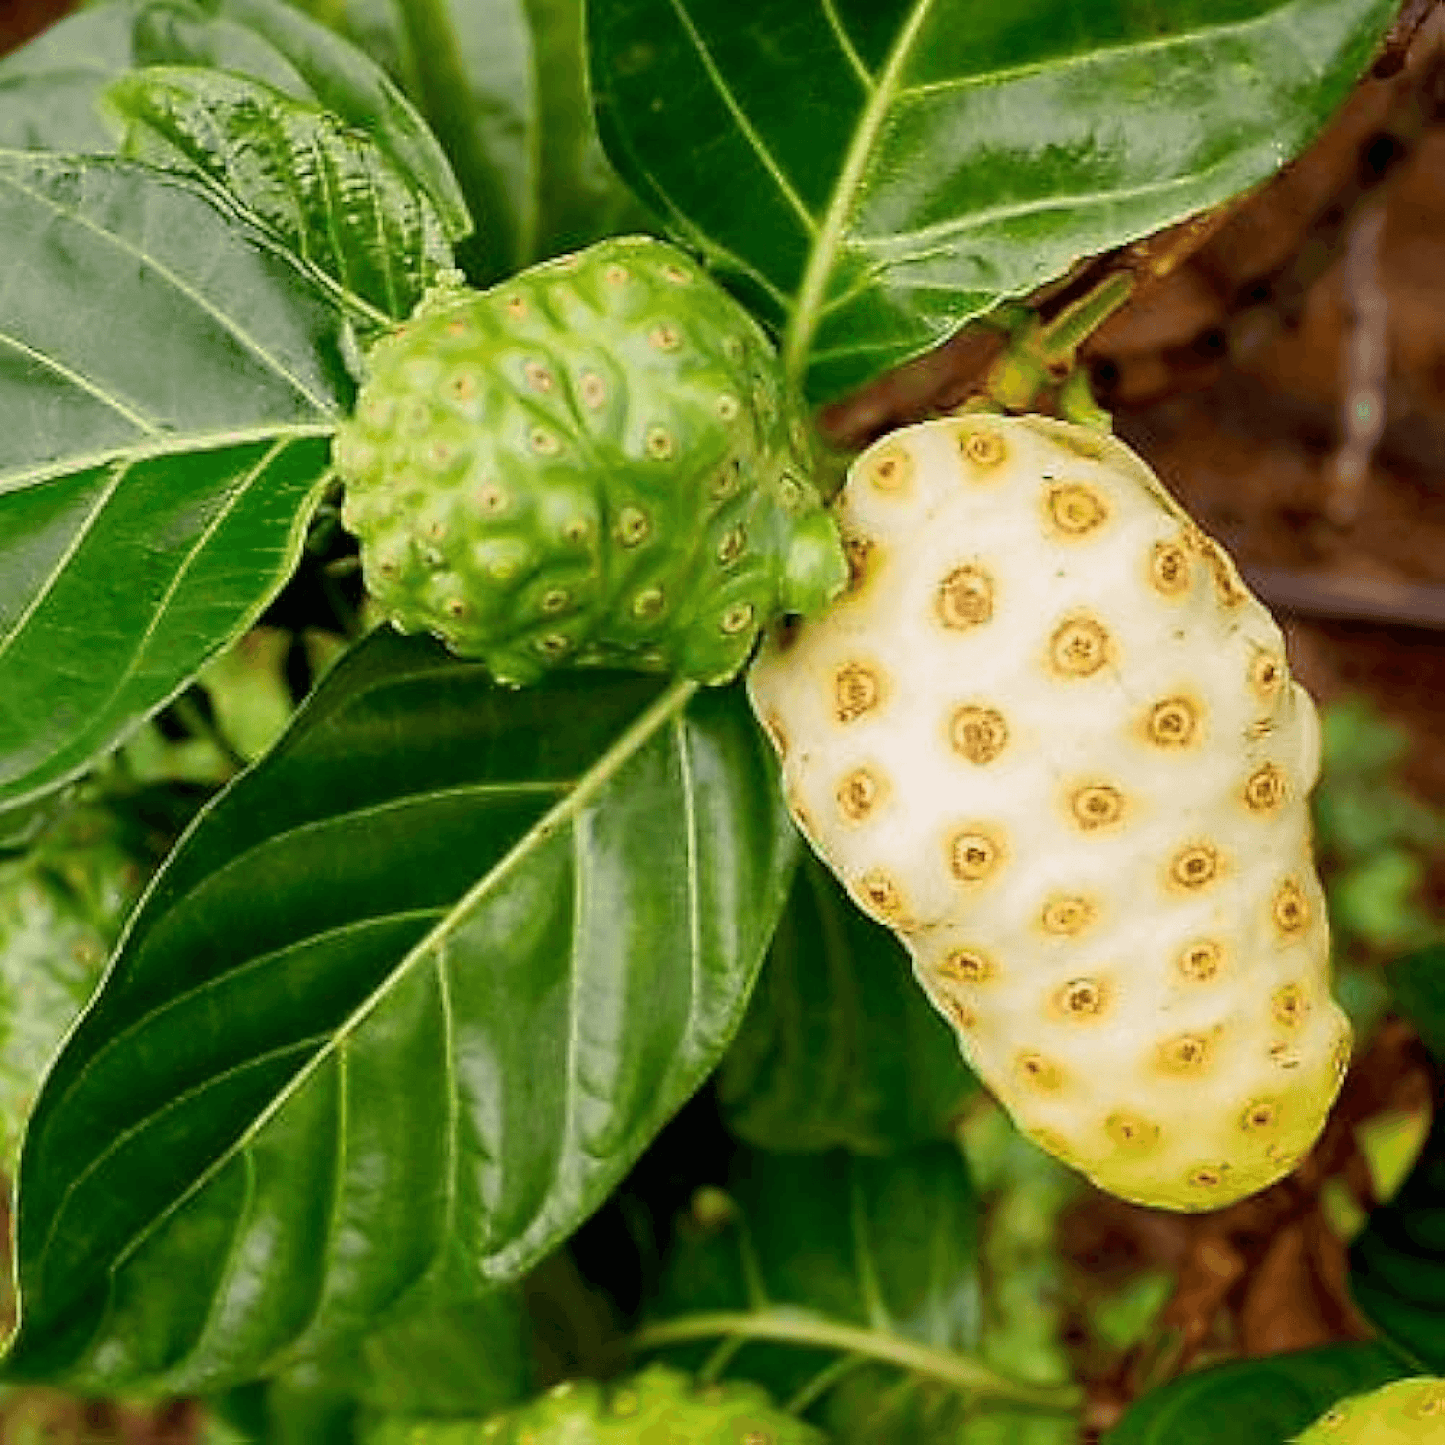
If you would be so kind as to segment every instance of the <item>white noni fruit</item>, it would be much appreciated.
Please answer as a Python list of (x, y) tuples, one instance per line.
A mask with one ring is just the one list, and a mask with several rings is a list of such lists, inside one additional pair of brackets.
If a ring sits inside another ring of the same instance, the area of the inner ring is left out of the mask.
[(1261, 1189), (1291, 1170), (1318, 1135), (1348, 1066), (1350, 1025), (1329, 994), (1327, 916), (1312, 858), (1307, 795), (1319, 772), (1319, 727), (1311, 699), (1289, 676), (1281, 632), (1226, 559), (1136, 455), (1114, 438), (1052, 418), (969, 415), (910, 426), (881, 439), (855, 461), (836, 507), (854, 572), (850, 590), (821, 617), (774, 632), (749, 673), (752, 704), (780, 754), (788, 804), (801, 829), (865, 911), (899, 932), (927, 995), (956, 1031), (965, 1058), (1034, 1140), (1117, 1196), (1178, 1211), (1214, 1209)]

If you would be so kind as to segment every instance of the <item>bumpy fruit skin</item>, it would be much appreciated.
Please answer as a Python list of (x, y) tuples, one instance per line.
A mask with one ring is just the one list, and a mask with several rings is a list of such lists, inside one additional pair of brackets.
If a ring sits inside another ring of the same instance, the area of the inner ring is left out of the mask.
[(117, 819), (103, 807), (86, 806), (69, 809), (26, 853), (0, 862), (0, 1172), (13, 1175), (22, 1129), (45, 1069), (65, 1033), (93, 991), (125, 919), (140, 894), (146, 874)]
[(501, 681), (526, 685), (558, 665), (612, 665), (676, 671), (711, 684), (735, 675), (763, 626), (781, 612), (813, 612), (841, 588), (848, 572), (834, 526), (812, 483), (803, 414), (760, 327), (683, 252), (651, 238), (627, 236), (533, 267), (484, 294), (456, 287), (431, 292), (408, 322), (373, 347), (354, 417), (337, 431), (333, 460), (347, 487), (342, 521), (360, 538), (365, 585), (397, 628), (431, 631), (461, 656), (481, 658)]
[(1391, 1382), (1371, 1392), (1342, 1400), (1294, 1440), (1296, 1445), (1436, 1445), (1445, 1439), (1445, 1381), (1437, 1377), (1416, 1377)]
[(771, 637), (749, 674), (753, 705), (781, 755), (788, 802), (799, 825), (864, 910), (902, 935), (922, 987), (956, 1032), (967, 1060), (1037, 1143), (1123, 1198), (1174, 1210), (1214, 1209), (1263, 1188), (1289, 1171), (1317, 1137), (1349, 1063), (1350, 1027), (1328, 992), (1328, 922), (1312, 858), (1306, 797), (1318, 774), (1319, 730), (1312, 701), (1289, 677), (1281, 633), (1221, 551), (1189, 519), (1141, 460), (1113, 437), (1049, 418), (972, 416), (911, 426), (879, 441), (855, 462), (838, 505), (855, 581), (826, 615)]
[(422, 1424), (387, 1427), (373, 1435), (368, 1445), (823, 1445), (824, 1438), (816, 1429), (777, 1409), (761, 1387), (743, 1381), (697, 1388), (686, 1375), (654, 1364), (630, 1379), (605, 1386), (592, 1381), (567, 1382), (527, 1405), (479, 1425)]

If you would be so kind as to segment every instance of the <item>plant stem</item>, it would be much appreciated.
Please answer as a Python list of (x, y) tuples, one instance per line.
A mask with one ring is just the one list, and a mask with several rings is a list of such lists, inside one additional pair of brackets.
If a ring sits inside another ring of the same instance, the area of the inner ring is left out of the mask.
[(1003, 1376), (971, 1356), (938, 1349), (894, 1336), (794, 1311), (766, 1310), (751, 1312), (707, 1312), (644, 1328), (632, 1335), (630, 1345), (639, 1351), (723, 1334), (840, 1350), (894, 1365), (970, 1393), (1053, 1413), (1072, 1414), (1082, 1402), (1082, 1392), (1075, 1386), (1032, 1385)]

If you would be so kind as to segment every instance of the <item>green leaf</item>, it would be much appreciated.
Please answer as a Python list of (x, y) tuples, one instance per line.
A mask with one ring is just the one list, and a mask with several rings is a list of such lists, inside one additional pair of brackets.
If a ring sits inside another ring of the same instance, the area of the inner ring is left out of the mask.
[(1367, 1226), (1352, 1244), (1350, 1283), (1353, 1298), (1367, 1317), (1392, 1341), (1433, 1373), (1445, 1373), (1445, 1113), (1437, 1109), (1427, 1141), (1408, 1178), (1390, 1203), (1371, 1212)]
[(1056, 0), (834, 0), (802, 7), (790, 0), (756, 0), (742, 11), (730, 0), (589, 0), (589, 38), (602, 137), (624, 180), (781, 330), (789, 369), (817, 400), (835, 397), (943, 340), (967, 320), (1064, 272), (1079, 258), (1150, 233), (1263, 180), (1298, 151), (1340, 104), (1397, 9), (1393, 0), (1196, 0), (1164, 6), (1108, 0), (1061, 9)]
[(387, 317), (404, 320), (439, 273), (454, 262), (436, 210), (366, 132), (346, 126), (328, 111), (296, 101), (258, 81), (194, 67), (152, 67), (123, 76), (104, 93), (124, 132), (121, 150), (126, 157), (161, 167), (199, 172), (226, 190), (235, 201), (275, 231), (287, 248)]
[(105, 87), (131, 69), (154, 65), (204, 66), (250, 77), (301, 101), (319, 104), (349, 126), (367, 132), (429, 199), (451, 241), (470, 233), (471, 219), (444, 152), (419, 115), (373, 60), (325, 27), (278, 0), (109, 0), (58, 22), (29, 45), (0, 61), (0, 143), (18, 148), (100, 153), (114, 149), (114, 138), (102, 120), (98, 102)]
[(331, 671), (275, 750), (206, 808), (153, 884), (98, 997), (50, 1074), (26, 1139), (17, 1211), (21, 1321), (8, 1372), (106, 1390), (128, 1380), (182, 1392), (273, 1372), (349, 1338), (435, 1276), (469, 1285), (515, 1278), (586, 1218), (718, 1060), (736, 1027), (785, 895), (798, 844), (780, 801), (772, 757), (738, 688), (705, 692), (640, 676), (573, 673), (527, 692), (499, 689), (480, 667), (384, 629)]
[(246, 629), (296, 566), (308, 513), (328, 464), (329, 436), (349, 387), (337, 344), (338, 321), (328, 298), (267, 236), (218, 208), (215, 196), (189, 181), (123, 162), (0, 152), (0, 237), (12, 281), (0, 295), (0, 807), (21, 802), (78, 775), (178, 691), (209, 657)]
[(811, 1415), (843, 1441), (925, 1439), (915, 1428), (927, 1417), (943, 1415), (954, 1432), (963, 1407), (1009, 1401), (1067, 1413), (1075, 1402), (1073, 1390), (1031, 1386), (989, 1368), (974, 1355), (981, 1331), (977, 1208), (966, 1165), (957, 1148), (937, 1143), (878, 1161), (840, 1152), (811, 1156), (742, 1152), (734, 1162), (727, 1193), (703, 1189), (677, 1232), (647, 1324), (633, 1339), (638, 1349), (680, 1351), (685, 1364), (759, 1380), (791, 1408), (807, 1403)]
[(1445, 1068), (1445, 943), (1422, 950), (1393, 964), (1386, 971), (1397, 1006), (1410, 1020), (1439, 1064)]
[(1260, 1359), (1237, 1361), (1194, 1373), (1143, 1396), (1118, 1425), (1104, 1435), (1101, 1445), (1279, 1445), (1312, 1423), (1337, 1400), (1415, 1373), (1408, 1363), (1384, 1345), (1371, 1342), (1333, 1345)]
[(604, 236), (645, 227), (645, 212), (616, 176), (603, 153), (592, 117), (584, 60), (582, 0), (294, 0), (378, 58), (416, 103), (445, 145), (478, 225), (476, 280), (481, 285), (558, 252), (584, 246)]
[(963, 1104), (978, 1088), (947, 1025), (938, 1017), (914, 979), (908, 954), (891, 931), (871, 921), (853, 904), (829, 870), (810, 854), (797, 874), (787, 907), (740, 1031), (721, 1068), (719, 1094), (730, 1130), (754, 1146), (781, 1151), (821, 1151), (840, 1146), (862, 1153), (883, 1154), (948, 1136)]

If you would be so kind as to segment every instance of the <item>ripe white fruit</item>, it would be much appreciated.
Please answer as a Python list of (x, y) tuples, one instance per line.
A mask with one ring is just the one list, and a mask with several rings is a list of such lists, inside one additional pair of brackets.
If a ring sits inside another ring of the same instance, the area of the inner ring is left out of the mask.
[(973, 415), (912, 426), (881, 439), (855, 462), (836, 508), (855, 572), (851, 589), (823, 616), (773, 634), (749, 674), (753, 706), (780, 752), (789, 806), (803, 831), (863, 909), (901, 934), (926, 993), (956, 1030), (964, 1056), (1032, 1138), (1110, 1191), (1137, 1202), (1179, 1210), (1217, 1209), (1287, 1174), (1317, 1137), (1349, 1062), (1350, 1026), (1328, 992), (1328, 923), (1312, 857), (1306, 798), (1319, 770), (1319, 729), (1311, 699), (1289, 676), (1280, 631), (1221, 551), (1186, 515), (1143, 462), (1118, 440), (1053, 418)]

